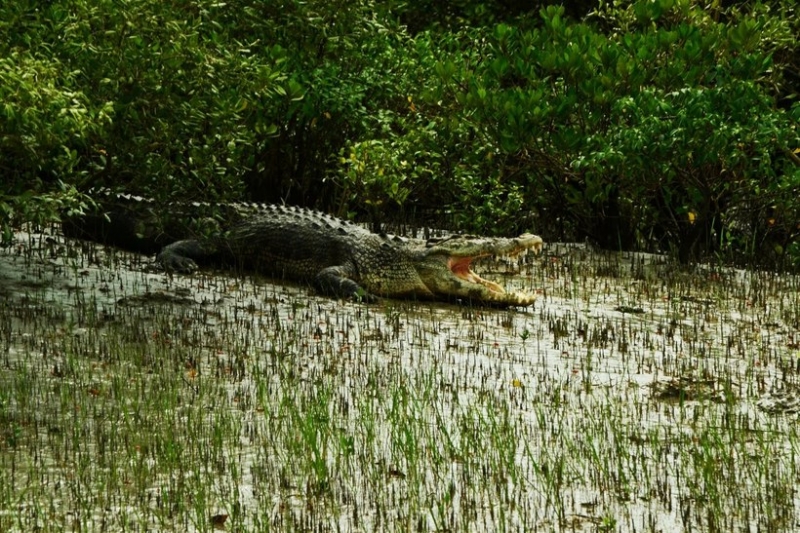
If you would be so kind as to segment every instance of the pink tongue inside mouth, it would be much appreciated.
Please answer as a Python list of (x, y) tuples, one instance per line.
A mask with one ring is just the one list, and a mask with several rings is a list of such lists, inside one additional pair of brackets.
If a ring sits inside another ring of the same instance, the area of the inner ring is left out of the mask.
[(459, 277), (466, 280), (473, 281), (475, 274), (471, 272), (470, 267), (472, 259), (471, 257), (467, 257), (463, 258), (451, 258), (448, 265), (452, 272)]
[(490, 298), (497, 297), (507, 294), (504, 287), (494, 282), (482, 278), (478, 275), (470, 270), (470, 264), (476, 257), (452, 257), (448, 259), (448, 266), (452, 273), (461, 280), (473, 284), (482, 286), (493, 294)]
[(502, 286), (496, 283), (484, 279), (470, 270), (470, 265), (474, 257), (464, 257), (460, 258), (450, 258), (448, 262), (449, 269), (459, 278), (470, 283), (481, 285), (496, 293), (503, 294), (506, 292)]

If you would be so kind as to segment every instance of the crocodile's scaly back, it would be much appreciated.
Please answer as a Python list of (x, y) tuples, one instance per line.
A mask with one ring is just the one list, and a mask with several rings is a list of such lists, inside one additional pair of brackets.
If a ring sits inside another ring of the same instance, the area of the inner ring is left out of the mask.
[(259, 213), (244, 220), (222, 236), (205, 242), (197, 240), (181, 241), (165, 248), (158, 258), (166, 268), (182, 271), (194, 270), (196, 263), (232, 263), (242, 268), (284, 279), (312, 282), (322, 293), (337, 296), (381, 296), (430, 298), (434, 296), (421, 281), (412, 265), (410, 249), (402, 240), (374, 233), (354, 224), (320, 212), (301, 208), (271, 205)]
[[(270, 275), (302, 281), (315, 281), (318, 288), (328, 294), (341, 295), (336, 284), (343, 282), (336, 273), (342, 278), (356, 281), (370, 293), (381, 296), (430, 296), (409, 264), (408, 251), (405, 246), (389, 237), (376, 234), (349, 222), (315, 211), (295, 207), (271, 206), (268, 212), (246, 220), (232, 230), (219, 245), (230, 246), (231, 257), (246, 258), (242, 265), (246, 268)], [(320, 273), (331, 268), (320, 278)]]

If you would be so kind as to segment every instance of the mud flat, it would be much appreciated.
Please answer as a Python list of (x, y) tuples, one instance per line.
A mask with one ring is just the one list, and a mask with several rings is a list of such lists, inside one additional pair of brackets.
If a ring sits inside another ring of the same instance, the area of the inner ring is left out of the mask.
[(0, 531), (563, 531), (796, 531), (800, 526), (797, 490), (800, 394), (800, 283), (795, 277), (702, 266), (682, 271), (658, 256), (596, 253), (579, 246), (549, 246), (542, 256), (521, 264), (487, 264), (481, 275), (541, 293), (535, 307), (499, 311), (435, 303), (388, 301), (369, 306), (317, 297), (305, 287), (222, 271), (172, 277), (150, 269), (150, 259), (41, 233), (18, 233), (15, 245), (0, 252)]

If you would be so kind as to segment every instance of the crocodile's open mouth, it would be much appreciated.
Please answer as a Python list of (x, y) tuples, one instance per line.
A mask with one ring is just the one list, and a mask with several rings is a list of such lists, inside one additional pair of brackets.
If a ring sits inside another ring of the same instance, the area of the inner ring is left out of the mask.
[(516, 246), (510, 249), (502, 250), (500, 254), (494, 254), (486, 253), (470, 256), (461, 256), (463, 257), (451, 256), (448, 260), (448, 266), (452, 273), (463, 281), (483, 286), (496, 295), (508, 294), (504, 287), (497, 283), (485, 279), (480, 276), (471, 269), (471, 263), (475, 260), (493, 255), (497, 258), (501, 258), (512, 259), (526, 256), (529, 250), (533, 250), (534, 254), (538, 254), (541, 250), (543, 246), (542, 240), (537, 236), (529, 234), (525, 234), (514, 240)]
[[(540, 237), (530, 234), (524, 234), (515, 238), (483, 238), (471, 236), (454, 236), (447, 239), (427, 240), (425, 254), (437, 264), (431, 272), (422, 274), (423, 283), (432, 294), (447, 296), (451, 298), (502, 306), (527, 306), (535, 301), (537, 295), (524, 291), (508, 290), (498, 283), (485, 279), (473, 271), (471, 267), (474, 261), (487, 257), (504, 258), (514, 258), (527, 254), (529, 250), (537, 253), (542, 250), (543, 242)], [(442, 276), (441, 266), (446, 266), (451, 276)]]
[(506, 294), (505, 288), (498, 284), (480, 277), (478, 274), (471, 270), (470, 266), (475, 257), (459, 257), (448, 259), (448, 266), (452, 273), (460, 279), (467, 282), (481, 285), (487, 288), (491, 291), (498, 294)]

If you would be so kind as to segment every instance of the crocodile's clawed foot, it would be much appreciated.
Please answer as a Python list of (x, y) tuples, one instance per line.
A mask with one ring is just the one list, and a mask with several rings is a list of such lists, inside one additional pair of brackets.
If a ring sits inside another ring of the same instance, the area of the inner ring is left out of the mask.
[(156, 260), (157, 264), (167, 272), (176, 272), (186, 274), (192, 273), (198, 269), (198, 266), (194, 260), (186, 257), (175, 255), (169, 255), (159, 254)]

